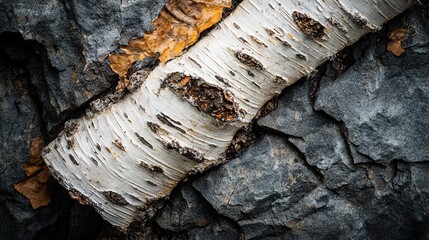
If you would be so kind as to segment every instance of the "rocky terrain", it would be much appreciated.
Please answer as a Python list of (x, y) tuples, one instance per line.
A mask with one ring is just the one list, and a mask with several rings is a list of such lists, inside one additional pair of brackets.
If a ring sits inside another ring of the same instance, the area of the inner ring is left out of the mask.
[[(132, 230), (128, 235), (118, 232), (106, 223), (89, 206), (83, 206), (72, 200), (61, 186), (53, 182), (50, 187), (51, 201), (48, 206), (33, 209), (28, 199), (15, 190), (14, 185), (27, 177), (22, 165), (32, 158), (30, 148), (34, 139), (43, 139), (46, 144), (55, 137), (65, 120), (79, 116), (88, 105), (89, 101), (114, 88), (118, 79), (110, 70), (106, 61), (108, 54), (131, 38), (151, 29), (151, 23), (165, 2), (161, 0), (115, 1), (61, 1), (53, 0), (33, 1), (0, 2), (0, 135), (2, 140), (0, 150), (0, 239), (132, 239), (153, 238), (166, 239), (429, 239), (429, 5), (416, 6), (388, 24), (379, 32), (368, 35), (319, 68), (317, 72), (287, 89), (279, 96), (277, 109), (257, 121), (254, 127), (257, 138), (239, 157), (200, 176), (196, 176), (179, 186), (173, 193), (164, 208), (160, 210), (150, 226)], [(401, 44), (405, 51), (400, 57), (387, 50), (390, 34), (401, 27), (407, 32)]]

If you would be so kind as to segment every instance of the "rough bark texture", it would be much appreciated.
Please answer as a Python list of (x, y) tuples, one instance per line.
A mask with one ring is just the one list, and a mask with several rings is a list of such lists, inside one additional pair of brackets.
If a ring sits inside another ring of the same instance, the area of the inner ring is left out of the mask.
[[(20, 34), (2, 34), (0, 66), (0, 131), (3, 141), (0, 151), (0, 236), (5, 239), (94, 239), (98, 233), (101, 238), (134, 239), (144, 236), (165, 239), (252, 239), (338, 239), (429, 239), (428, 210), (429, 194), (427, 188), (429, 170), (428, 159), (428, 121), (429, 89), (428, 85), (429, 11), (427, 6), (414, 8), (392, 22), (380, 32), (367, 37), (336, 56), (334, 60), (321, 67), (316, 75), (286, 90), (280, 98), (278, 109), (258, 122), (259, 139), (239, 158), (200, 177), (195, 177), (178, 187), (173, 193), (168, 204), (157, 215), (155, 222), (147, 228), (135, 228), (126, 237), (105, 224), (100, 233), (103, 222), (92, 209), (72, 202), (61, 187), (56, 187), (50, 205), (34, 210), (26, 199), (14, 190), (12, 185), (26, 177), (20, 165), (31, 158), (29, 151), (32, 139), (41, 137), (48, 141), (42, 109), (49, 108), (49, 101), (40, 98), (31, 80), (37, 75), (31, 69), (43, 69), (45, 44), (22, 41)], [(386, 51), (389, 33), (399, 28), (405, 28), (410, 34), (401, 46), (406, 50), (399, 58)], [(17, 21), (12, 13), (8, 19), (1, 14), (0, 22)], [(58, 98), (68, 101), (62, 94), (52, 93)], [(56, 116), (54, 121), (61, 122), (64, 117)], [(102, 81), (98, 87), (104, 89)], [(56, 106), (55, 111), (62, 112)]]

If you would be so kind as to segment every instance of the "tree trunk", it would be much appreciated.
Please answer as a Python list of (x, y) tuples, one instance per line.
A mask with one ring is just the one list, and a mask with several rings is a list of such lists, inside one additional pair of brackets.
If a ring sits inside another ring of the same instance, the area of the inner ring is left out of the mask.
[(344, 47), (353, 43), (366, 33), (379, 29), (382, 24), (402, 12), (415, 2), (410, 0), (338, 0), (318, 1), (244, 0), (231, 15), (183, 55), (157, 67), (147, 76), (138, 71), (131, 76), (131, 80), (143, 82), (141, 87), (120, 101), (97, 112), (89, 112), (85, 117), (69, 122), (60, 136), (46, 147), (43, 157), (54, 176), (78, 199), (95, 207), (103, 217), (113, 225), (126, 229), (132, 221), (143, 217), (161, 200), (168, 196), (174, 187), (191, 173), (198, 172), (222, 162), (226, 151), (236, 132), (250, 123), (264, 104), (300, 78), (311, 73), (314, 69)]

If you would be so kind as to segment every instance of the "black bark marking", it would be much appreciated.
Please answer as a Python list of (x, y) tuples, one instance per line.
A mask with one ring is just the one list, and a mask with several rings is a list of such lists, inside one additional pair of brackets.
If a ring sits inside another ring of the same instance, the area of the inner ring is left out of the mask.
[(75, 144), (75, 143), (74, 139), (66, 139), (66, 148), (69, 149), (73, 148)]
[(64, 131), (67, 137), (70, 137), (78, 131), (78, 129), (79, 125), (78, 120), (72, 119), (74, 120), (69, 120), (65, 123), (64, 127)]
[(319, 22), (315, 20), (306, 14), (295, 11), (292, 14), (294, 21), (302, 32), (306, 35), (311, 38), (321, 38), (326, 35), (325, 30), (326, 32), (326, 28)]
[(268, 46), (260, 40), (254, 36), (251, 35), (250, 38), (256, 43), (261, 46), (266, 47)]
[(296, 53), (296, 57), (302, 60), (307, 60), (306, 56), (302, 54), (298, 53), (297, 55)]
[(242, 117), (246, 117), (245, 116), (247, 113), (247, 111), (243, 109), (240, 109), (239, 112)]
[(185, 134), (186, 132), (186, 131), (179, 127), (175, 125), (171, 122), (172, 120), (175, 124), (182, 125), (178, 122), (173, 120), (167, 116), (163, 114), (157, 114), (156, 116), (158, 120), (165, 124), (166, 125), (171, 127), (179, 131), (180, 132)]
[(338, 21), (332, 17), (326, 19), (334, 26), (341, 30), (342, 32), (347, 33), (348, 33), (348, 29), (342, 24)]
[(251, 72), (249, 69), (247, 72), (249, 76), (254, 77), (256, 76), (252, 73), (254, 72)]
[(76, 160), (73, 155), (69, 154), (69, 157), (73, 164), (78, 165), (80, 164), (76, 161)]
[(86, 115), (88, 118), (92, 118), (97, 113), (101, 112), (110, 107), (114, 104), (120, 101), (125, 96), (125, 92), (120, 92), (114, 91), (116, 92), (106, 94), (102, 97), (95, 100), (90, 103), (90, 107), (88, 111), (86, 111)]
[(134, 132), (135, 136), (139, 139), (140, 142), (147, 146), (151, 149), (153, 149), (153, 146), (146, 140), (136, 132)]
[(166, 132), (162, 127), (161, 128), (159, 124), (151, 122), (148, 121), (147, 124), (151, 131), (158, 134), (167, 134), (167, 130)]
[(363, 28), (363, 27), (367, 26), (368, 22), (368, 20), (364, 18), (364, 17), (357, 13), (356, 13), (352, 15), (353, 18), (359, 27)]
[(96, 161), (97, 160), (92, 157), (90, 157), (90, 158), (96, 166), (97, 164), (98, 166), (98, 162)]
[(276, 76), (276, 77), (273, 81), (274, 83), (279, 84), (283, 84), (287, 82), (287, 80), (280, 76)]
[(241, 29), (239, 25), (238, 24), (234, 22), (233, 24), (235, 28), (239, 30), (240, 29)]
[(94, 203), (82, 194), (76, 190), (72, 188), (72, 189), (68, 190), (70, 191), (68, 192), (71, 198), (78, 201), (79, 203), (83, 205), (94, 206)]
[(261, 62), (259, 61), (255, 58), (245, 53), (238, 51), (235, 54), (235, 55), (239, 61), (253, 69), (261, 70), (264, 68)]
[(249, 43), (242, 37), (239, 37), (239, 39), (242, 43), (247, 44)]
[(268, 28), (265, 28), (265, 30), (267, 33), (267, 34), (271, 36), (275, 34), (276, 33), (272, 30)]
[(274, 37), (284, 46), (287, 47), (291, 47), (291, 45), (286, 41), (278, 37)]
[(202, 69), (202, 67), (197, 61), (190, 57), (187, 58), (192, 62), (198, 67), (201, 69)]
[(152, 182), (153, 181), (146, 180), (146, 182), (150, 185), (155, 187), (156, 186), (158, 185)]
[(140, 164), (141, 168), (142, 166), (145, 170), (146, 169), (154, 173), (160, 173), (158, 174), (164, 173), (164, 171), (162, 167), (154, 165), (150, 165), (146, 163), (142, 162)]
[(100, 151), (101, 151), (101, 147), (99, 143), (97, 143), (96, 146), (97, 150)]
[(103, 191), (102, 193), (107, 199), (108, 200), (114, 204), (119, 205), (127, 205), (129, 204), (127, 200), (122, 196), (119, 194), (112, 191)]
[(203, 79), (182, 74), (177, 72), (169, 74), (163, 83), (163, 87), (168, 86), (175, 94), (195, 107), (200, 111), (205, 113), (215, 118), (216, 120), (224, 122), (232, 122), (237, 120), (238, 116), (238, 104), (234, 102), (233, 95), (229, 91), (221, 89), (220, 87), (207, 83)]
[(49, 154), (51, 151), (52, 150), (48, 147), (44, 147), (46, 148), (43, 148), (43, 154)]
[(223, 83), (227, 86), (231, 86), (230, 85), (227, 79), (222, 77), (218, 75), (215, 75), (215, 78), (219, 81)]
[(125, 118), (126, 118), (128, 122), (132, 123), (132, 122), (129, 118), (128, 114), (126, 113), (123, 114)]
[(122, 143), (119, 139), (115, 139), (114, 142), (113, 142), (116, 147), (121, 150), (126, 152), (125, 148)]
[(190, 147), (184, 147), (180, 145), (178, 141), (173, 140), (172, 142), (168, 143), (165, 144), (168, 149), (172, 149), (176, 150), (179, 154), (188, 158), (198, 163), (200, 163), (204, 162), (205, 158), (203, 153), (197, 150)]
[(164, 118), (168, 119), (169, 121), (177, 125), (183, 125), (181, 123), (171, 118), (163, 113), (159, 114)]
[(353, 13), (351, 15), (353, 19), (359, 27), (363, 28), (365, 27), (371, 29), (373, 31), (379, 30), (378, 29), (378, 28), (372, 24), (363, 16), (358, 13)]
[(260, 89), (262, 88), (257, 84), (258, 83), (253, 82), (251, 82), (253, 85)]

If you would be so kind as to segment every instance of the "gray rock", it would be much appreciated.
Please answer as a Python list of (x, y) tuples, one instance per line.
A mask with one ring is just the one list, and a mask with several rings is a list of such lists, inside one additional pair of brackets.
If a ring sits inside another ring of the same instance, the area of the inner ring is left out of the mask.
[(271, 205), (278, 201), (282, 201), (284, 206), (292, 206), (308, 193), (318, 186), (319, 180), (303, 163), (301, 157), (296, 150), (279, 137), (271, 136), (264, 136), (240, 157), (213, 171), (208, 175), (197, 180), (193, 184), (220, 214), (232, 219), (239, 224), (247, 238), (266, 236), (282, 232), (285, 228), (282, 222), (271, 216)]
[(167, 0), (108, 1), (84, 0), (63, 1), (55, 0), (35, 1), (27, 0), (18, 1), (0, 1), (0, 33), (5, 32), (20, 33), (24, 40), (28, 40), (29, 49), (36, 53), (28, 62), (31, 81), (36, 87), (36, 91), (43, 104), (44, 117), (50, 130), (70, 116), (70, 112), (75, 110), (84, 103), (100, 94), (114, 82), (118, 79), (110, 69), (106, 57), (120, 45), (126, 44), (133, 37), (141, 36), (145, 32), (153, 29), (152, 23)]
[[(193, 184), (219, 213), (236, 221), (244, 233), (245, 239), (429, 239), (429, 193), (427, 184), (429, 180), (428, 147), (428, 117), (429, 105), (427, 77), (428, 58), (423, 54), (428, 52), (427, 18), (420, 17), (425, 12), (414, 9), (381, 32), (363, 40), (347, 51), (359, 59), (348, 69), (334, 62), (327, 66), (316, 101), (317, 111), (313, 108), (311, 98), (313, 86), (309, 79), (287, 89), (280, 100), (278, 109), (258, 121), (258, 125), (269, 131), (279, 133), (293, 145), (283, 141), (280, 137), (266, 136), (250, 147), (242, 156), (207, 174)], [(385, 51), (387, 32), (397, 27), (405, 21), (419, 33), (405, 41), (406, 53), (399, 58)], [(276, 188), (276, 182), (285, 180), (289, 174), (304, 182), (314, 178), (313, 185), (300, 192), (289, 188)], [(280, 174), (273, 167), (268, 172), (265, 167), (282, 159), (286, 162), (295, 154), (301, 160), (291, 166), (287, 165)], [(265, 154), (279, 150), (294, 152), (278, 158)], [(305, 168), (309, 174), (293, 174), (294, 168)]]
[(31, 159), (29, 152), (30, 144), (33, 138), (44, 138), (41, 126), (41, 119), (37, 105), (33, 99), (26, 70), (20, 63), (26, 57), (24, 52), (20, 52), (11, 56), (10, 53), (16, 53), (13, 49), (14, 44), (2, 38), (0, 42), (0, 136), (1, 141), (0, 154), (0, 239), (32, 239), (39, 230), (53, 223), (61, 213), (68, 201), (64, 199), (60, 192), (54, 191), (53, 194), (54, 199), (48, 207), (44, 207), (34, 210), (27, 199), (13, 188), (13, 184), (19, 182), (25, 178), (25, 174), (21, 164)]
[(220, 219), (211, 224), (206, 227), (202, 228), (195, 228), (188, 232), (188, 239), (197, 240), (215, 240), (219, 239), (226, 240), (236, 240), (240, 239), (241, 235), (235, 225), (221, 217)]
[(322, 128), (326, 125), (331, 125), (332, 122), (330, 118), (320, 114), (316, 113), (312, 107), (310, 96), (311, 88), (311, 84), (309, 79), (304, 79), (285, 90), (278, 104), (278, 108), (266, 116), (258, 120), (258, 125), (281, 132), (287, 135), (301, 138)]
[[(232, 219), (239, 224), (245, 239), (408, 239), (425, 239), (429, 237), (429, 191), (426, 184), (429, 179), (429, 163), (417, 163), (395, 162), (387, 166), (373, 164), (347, 165), (340, 160), (323, 171), (324, 182), (318, 182), (312, 173), (301, 161), (295, 162), (288, 160), (295, 157), (293, 147), (289, 146), (281, 138), (267, 135), (263, 137), (240, 157), (212, 171), (202, 178), (197, 180), (193, 184), (219, 213)], [(287, 154), (268, 155), (281, 150), (289, 149)], [(278, 180), (282, 182), (283, 190), (274, 190)], [(306, 174), (298, 173), (297, 168), (305, 169)], [(314, 179), (309, 188), (309, 179)], [(267, 165), (272, 169), (265, 169)]]
[(339, 161), (349, 165), (351, 164), (351, 159), (348, 153), (348, 147), (336, 122), (324, 114), (319, 113), (314, 110), (310, 99), (311, 81), (308, 79), (304, 79), (286, 90), (279, 101), (278, 108), (268, 115), (263, 118), (259, 119), (257, 123), (264, 128), (285, 134), (290, 142), (293, 144), (304, 154), (309, 165), (314, 166), (323, 172)]
[(155, 219), (156, 223), (163, 229), (179, 233), (187, 233), (187, 239), (217, 239), (234, 240), (239, 238), (240, 232), (235, 223), (218, 214), (208, 202), (203, 198), (199, 192), (194, 189), (190, 183), (186, 183), (180, 187), (179, 191), (174, 192), (171, 196), (169, 203), (162, 209), (158, 213)]
[[(408, 22), (411, 30), (416, 32), (408, 37), (405, 53), (401, 57), (397, 57), (390, 53), (385, 51), (387, 40), (377, 42), (376, 36), (371, 39), (370, 46), (364, 53), (361, 59), (346, 72), (333, 82), (327, 80), (323, 81), (317, 96), (315, 108), (324, 111), (338, 120), (344, 122), (347, 129), (347, 136), (355, 153), (359, 153), (370, 158), (378, 163), (387, 164), (396, 159), (400, 159), (409, 162), (429, 161), (429, 120), (429, 84), (428, 80), (429, 70), (429, 59), (427, 55), (429, 48), (428, 41), (429, 37), (428, 20), (424, 18), (418, 18), (417, 12), (407, 15), (397, 23), (393, 23), (391, 27), (393, 30), (400, 22)], [(387, 35), (386, 31), (382, 32)]]
[[(67, 237), (69, 239), (95, 239), (101, 227), (103, 220), (100, 215), (89, 206), (81, 205), (75, 201), (70, 210), (69, 224), (68, 227), (69, 233)], [(59, 236), (57, 234), (51, 237), (54, 238)]]
[(156, 220), (157, 224), (164, 229), (177, 232), (188, 231), (194, 228), (200, 228), (205, 227), (214, 221), (216, 217), (214, 212), (211, 207), (189, 183), (187, 183), (181, 187), (179, 192), (172, 193), (171, 200), (157, 215)]
[(362, 228), (362, 224), (363, 220), (361, 215), (358, 210), (358, 206), (334, 194), (323, 187), (319, 187), (304, 197), (292, 207), (286, 206), (281, 203), (274, 205), (272, 210), (275, 217), (279, 218), (288, 229), (281, 235), (284, 240), (286, 235), (294, 239), (359, 239), (359, 236), (365, 236), (365, 232)]

